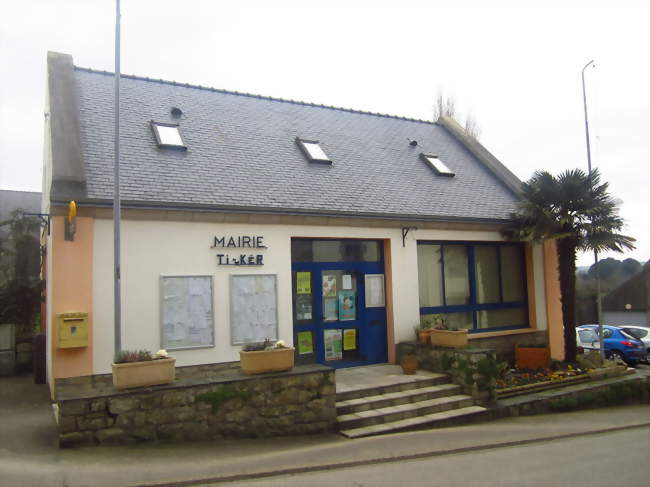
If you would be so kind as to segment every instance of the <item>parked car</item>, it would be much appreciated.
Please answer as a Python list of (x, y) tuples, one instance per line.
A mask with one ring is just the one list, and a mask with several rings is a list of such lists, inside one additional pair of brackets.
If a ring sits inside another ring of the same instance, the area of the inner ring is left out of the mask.
[(645, 362), (650, 363), (650, 328), (641, 326), (633, 325), (621, 325), (620, 328), (626, 333), (642, 341), (646, 349)]
[[(611, 359), (619, 358), (629, 365), (635, 365), (640, 361), (646, 359), (647, 351), (642, 341), (627, 333), (618, 327), (607, 325), (603, 325), (603, 339), (606, 358)], [(585, 329), (594, 331), (596, 335), (596, 340), (590, 344), (590, 348), (599, 349), (598, 335), (598, 330), (599, 326), (594, 324), (582, 325), (577, 328), (578, 334)]]
[(590, 328), (576, 328), (576, 342), (578, 349), (579, 353), (588, 353), (594, 350), (599, 350), (599, 340), (598, 335), (596, 331)]

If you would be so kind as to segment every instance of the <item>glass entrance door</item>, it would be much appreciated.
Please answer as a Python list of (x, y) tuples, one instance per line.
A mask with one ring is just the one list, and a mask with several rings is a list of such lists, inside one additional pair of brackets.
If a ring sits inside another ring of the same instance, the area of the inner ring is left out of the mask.
[[(376, 241), (327, 241), (296, 239), (292, 242), (292, 255), (294, 340), (297, 364), (320, 363), (336, 367), (344, 367), (385, 362), (387, 358), (386, 322), (382, 257), (380, 243)], [(309, 261), (298, 250), (312, 247), (311, 257), (326, 258), (332, 262)], [(327, 249), (338, 248), (338, 252), (318, 253), (324, 247), (318, 242), (326, 242)], [(341, 261), (333, 262), (338, 256)]]

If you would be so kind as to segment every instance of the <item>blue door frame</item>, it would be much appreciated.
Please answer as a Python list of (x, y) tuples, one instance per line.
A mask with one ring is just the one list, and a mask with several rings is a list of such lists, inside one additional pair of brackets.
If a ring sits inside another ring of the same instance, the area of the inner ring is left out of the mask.
[[(310, 272), (313, 301), (312, 322), (296, 324), (294, 312), (294, 343), (298, 343), (297, 338), (299, 332), (306, 331), (312, 332), (315, 355), (315, 362), (337, 368), (342, 368), (387, 362), (387, 338), (386, 311), (385, 307), (365, 308), (365, 289), (364, 274), (384, 274), (383, 260), (378, 262), (298, 262), (292, 263), (292, 276), (297, 272)], [(323, 321), (322, 296), (322, 279), (323, 271), (335, 271), (335, 270), (355, 272), (357, 276), (356, 319), (348, 321)], [(325, 361), (325, 349), (323, 335), (323, 330), (330, 329), (349, 329), (357, 328), (359, 359), (352, 361), (347, 360)]]

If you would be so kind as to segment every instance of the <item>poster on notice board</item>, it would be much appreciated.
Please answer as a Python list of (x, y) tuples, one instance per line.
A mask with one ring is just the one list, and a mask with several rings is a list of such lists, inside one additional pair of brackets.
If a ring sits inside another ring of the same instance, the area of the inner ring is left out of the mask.
[(339, 321), (348, 321), (356, 319), (356, 306), (355, 291), (344, 290), (338, 292), (338, 301)]
[(322, 277), (322, 293), (323, 297), (328, 298), (336, 298), (336, 293), (337, 289), (336, 282), (336, 275), (324, 274)]
[(357, 330), (353, 328), (351, 329), (345, 329), (343, 333), (343, 350), (345, 351), (356, 350), (357, 346), (356, 347), (356, 342)]
[(311, 294), (311, 272), (296, 272), (296, 292), (298, 295)]
[(298, 352), (300, 355), (309, 354), (313, 353), (313, 340), (311, 331), (304, 331), (298, 333)]
[(308, 320), (312, 320), (312, 299), (311, 295), (301, 295), (296, 295), (296, 320), (301, 321)]
[(336, 296), (331, 298), (323, 298), (323, 321), (337, 321), (338, 319), (337, 300)]
[(330, 329), (323, 331), (324, 335), (325, 355), (325, 361), (342, 360), (342, 329)]

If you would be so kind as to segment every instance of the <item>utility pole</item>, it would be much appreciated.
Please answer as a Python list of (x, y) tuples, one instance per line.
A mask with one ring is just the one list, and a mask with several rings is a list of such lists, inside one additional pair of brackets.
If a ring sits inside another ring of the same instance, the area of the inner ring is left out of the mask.
[[(605, 357), (603, 338), (602, 307), (601, 298), (601, 289), (599, 276), (598, 259), (598, 251), (594, 248), (594, 266), (597, 291), (596, 299), (599, 340), (600, 354), (603, 360)], [(591, 176), (592, 171), (589, 128), (586, 96), (585, 79), (585, 69), (592, 64), (594, 68), (595, 66), (594, 60), (590, 60), (582, 69), (582, 80), (583, 98), (585, 123), (586, 141), (587, 150), (588, 170), (589, 175)]]
[(114, 234), (114, 325), (114, 340), (115, 354), (119, 353), (122, 347), (121, 338), (121, 266), (120, 237), (121, 215), (120, 192), (120, 169), (119, 164), (120, 136), (119, 113), (120, 91), (120, 0), (116, 0), (115, 54), (115, 79), (114, 88), (115, 92), (114, 121), (115, 126), (114, 141), (114, 193), (113, 212)]

